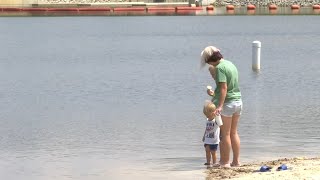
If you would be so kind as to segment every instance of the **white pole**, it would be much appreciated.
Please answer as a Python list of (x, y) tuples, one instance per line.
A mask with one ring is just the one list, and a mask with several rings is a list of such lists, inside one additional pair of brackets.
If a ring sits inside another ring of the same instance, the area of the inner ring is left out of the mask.
[(261, 42), (259, 41), (253, 41), (252, 44), (252, 69), (255, 70), (260, 70), (260, 58), (261, 46)]

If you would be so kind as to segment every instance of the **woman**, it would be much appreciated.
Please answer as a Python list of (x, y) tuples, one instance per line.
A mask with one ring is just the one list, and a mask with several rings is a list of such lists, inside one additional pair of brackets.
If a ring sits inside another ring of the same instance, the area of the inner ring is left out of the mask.
[[(220, 167), (240, 166), (240, 162), (239, 158), (240, 152), (240, 139), (238, 134), (237, 129), (238, 124), (242, 110), (242, 106), (241, 93), (239, 87), (238, 76), (238, 72), (236, 66), (231, 62), (227, 60), (224, 60), (222, 54), (221, 56), (220, 50), (213, 46), (207, 46), (201, 53), (201, 62), (203, 67), (206, 63), (215, 67), (215, 78), (217, 86), (215, 90), (215, 95), (213, 101), (217, 108), (216, 109), (215, 114), (220, 114), (223, 122), (221, 127), (220, 158)], [(231, 163), (229, 162), (230, 158), (230, 152), (232, 148), (233, 154), (233, 159)], [(208, 94), (211, 94), (210, 90), (207, 90)]]

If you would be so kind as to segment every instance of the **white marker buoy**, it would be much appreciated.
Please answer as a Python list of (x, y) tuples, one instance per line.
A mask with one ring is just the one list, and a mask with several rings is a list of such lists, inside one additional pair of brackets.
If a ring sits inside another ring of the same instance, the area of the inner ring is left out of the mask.
[(252, 69), (255, 70), (260, 70), (260, 58), (261, 46), (261, 42), (259, 41), (253, 41), (252, 44)]

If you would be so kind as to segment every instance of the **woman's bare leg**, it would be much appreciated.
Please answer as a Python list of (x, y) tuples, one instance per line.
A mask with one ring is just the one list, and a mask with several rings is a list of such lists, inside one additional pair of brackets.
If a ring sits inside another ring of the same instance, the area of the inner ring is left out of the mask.
[(239, 166), (240, 164), (240, 158), (239, 160), (240, 154), (240, 138), (238, 134), (237, 128), (240, 117), (240, 115), (233, 115), (232, 119), (231, 130), (230, 135), (232, 148), (233, 154), (233, 160), (231, 164), (233, 166)]
[(223, 166), (229, 165), (230, 156), (231, 146), (230, 132), (231, 128), (232, 121), (232, 117), (228, 117), (224, 116), (221, 115), (222, 121), (223, 121), (223, 125), (219, 128), (221, 128), (220, 134), (221, 133), (220, 151), (220, 156), (221, 154), (220, 160), (220, 164)]

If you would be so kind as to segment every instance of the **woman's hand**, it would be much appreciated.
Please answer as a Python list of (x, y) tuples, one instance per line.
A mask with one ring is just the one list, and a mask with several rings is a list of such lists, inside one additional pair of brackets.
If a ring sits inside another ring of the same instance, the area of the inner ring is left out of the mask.
[(214, 112), (215, 115), (217, 116), (221, 115), (222, 109), (222, 107), (217, 107), (215, 111)]
[(212, 89), (207, 89), (207, 94), (210, 96), (214, 96), (214, 91), (210, 90)]

